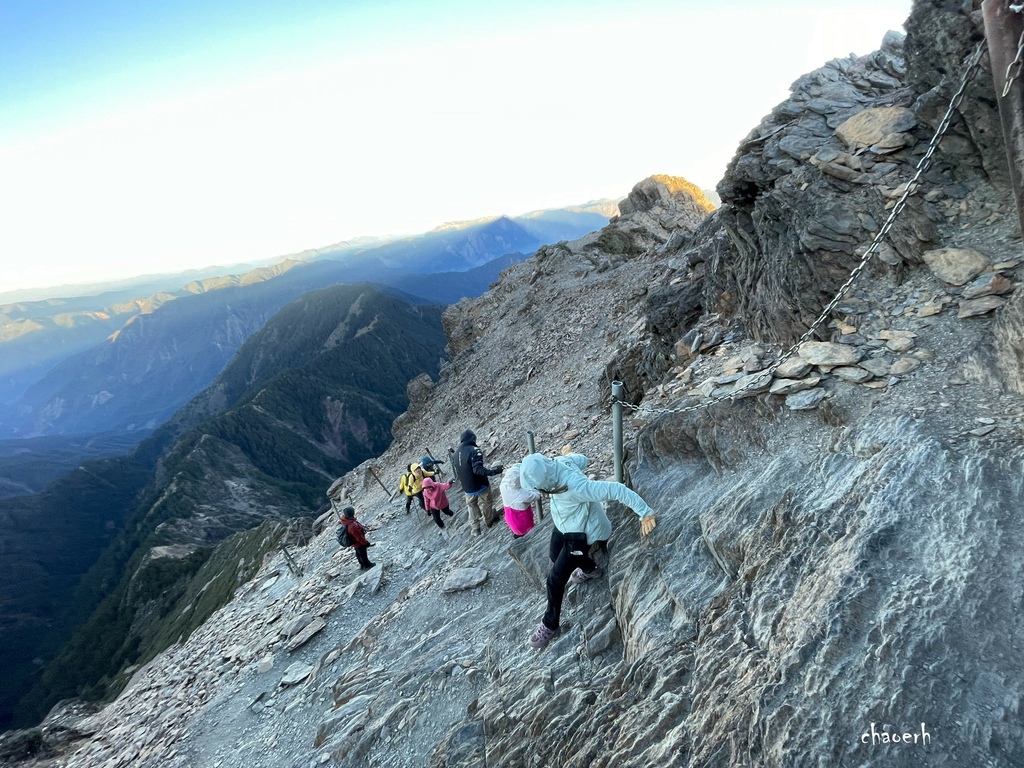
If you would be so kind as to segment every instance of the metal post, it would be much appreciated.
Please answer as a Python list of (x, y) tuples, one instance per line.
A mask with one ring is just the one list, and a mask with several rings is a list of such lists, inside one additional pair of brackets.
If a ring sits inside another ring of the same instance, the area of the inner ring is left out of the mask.
[(389, 489), (387, 487), (380, 478), (372, 466), (368, 467), (369, 471), (377, 482), (388, 495), (389, 493), (389, 504), (394, 498), (394, 493)]
[[(533, 431), (528, 430), (526, 434), (527, 436), (527, 443), (528, 453), (531, 454), (536, 453), (535, 438)], [(540, 519), (544, 519), (543, 499), (539, 498), (537, 501), (537, 511)]]
[(623, 483), (623, 443), (622, 420), (622, 407), (621, 402), (624, 395), (624, 387), (622, 381), (612, 381), (612, 395), (613, 399), (612, 412), (613, 444), (614, 478), (616, 482)]
[(1024, 62), (1024, 14), (1011, 10), (1009, 0), (984, 0), (982, 6), (985, 32), (998, 104), (1012, 187), (1017, 208), (1019, 224), (1024, 233), (1024, 79), (1022, 69)]

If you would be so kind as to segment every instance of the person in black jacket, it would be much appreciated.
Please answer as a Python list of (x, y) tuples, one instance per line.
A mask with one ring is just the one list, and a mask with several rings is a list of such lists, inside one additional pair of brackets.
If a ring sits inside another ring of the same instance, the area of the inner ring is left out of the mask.
[(503, 465), (498, 465), (493, 468), (487, 468), (484, 464), (482, 451), (476, 446), (476, 434), (467, 429), (460, 438), (460, 447), (454, 458), (454, 469), (466, 496), (469, 524), (474, 535), (481, 534), (481, 522), (489, 529), (499, 518), (499, 513), (494, 510), (494, 505), (488, 477), (503, 473)]

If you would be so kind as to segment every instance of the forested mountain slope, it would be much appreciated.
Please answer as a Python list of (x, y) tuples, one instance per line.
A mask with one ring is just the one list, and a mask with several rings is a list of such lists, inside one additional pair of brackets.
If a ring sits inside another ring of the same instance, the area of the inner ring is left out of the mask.
[[(107, 492), (116, 519), (109, 523), (81, 500), (102, 489), (64, 491), (61, 482), (41, 496), (0, 501), (0, 511), (11, 524), (21, 524), (18, 541), (33, 541), (42, 571), (59, 569), (65, 580), (36, 584), (17, 550), (7, 550), (4, 593), (9, 601), (23, 601), (36, 624), (12, 626), (5, 644), (19, 649), (9, 662), (27, 664), (34, 655), (45, 654), (98, 604), (97, 612), (44, 675), (25, 711), (85, 688), (100, 696), (119, 668), (156, 651), (176, 638), (160, 623), (219, 543), (236, 533), (260, 526), (263, 521), (314, 517), (322, 503), (321, 485), (385, 449), (391, 440), (391, 422), (407, 405), (406, 383), (417, 375), (436, 375), (444, 352), (439, 306), (413, 305), (366, 284), (331, 288), (305, 295), (285, 308), (245, 343), (212, 387), (134, 451), (130, 458), (102, 461), (91, 475), (116, 474), (108, 480), (127, 496), (123, 504)], [(73, 605), (75, 610), (40, 642), (30, 629)], [(67, 539), (44, 535), (43, 521), (60, 526)], [(206, 618), (193, 604), (183, 620), (196, 623)], [(237, 558), (223, 577), (232, 579), (223, 600), (235, 586)], [(73, 568), (60, 565), (78, 541)], [(91, 541), (102, 530), (107, 532), (100, 549)], [(267, 528), (279, 538), (287, 527)], [(66, 508), (74, 507), (77, 517), (68, 518)]]

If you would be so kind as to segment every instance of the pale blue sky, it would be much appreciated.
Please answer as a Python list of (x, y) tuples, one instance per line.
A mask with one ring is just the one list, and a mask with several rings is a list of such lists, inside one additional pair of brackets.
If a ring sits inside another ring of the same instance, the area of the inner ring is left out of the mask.
[(164, 0), (6, 1), (0, 5), (0, 175), (0, 291), (270, 258), (360, 235), (421, 232), (444, 222), (624, 196), (636, 182), (654, 173), (681, 175), (708, 189), (716, 184), (740, 140), (784, 97), (793, 80), (831, 58), (876, 49), (886, 29), (900, 29), (911, 0), (748, 2), (713, 4), (686, 0), (465, 2)]

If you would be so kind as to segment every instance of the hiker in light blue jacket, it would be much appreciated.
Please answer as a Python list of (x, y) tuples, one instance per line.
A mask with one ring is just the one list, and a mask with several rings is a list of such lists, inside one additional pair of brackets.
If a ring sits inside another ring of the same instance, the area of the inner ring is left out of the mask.
[(602, 502), (617, 501), (633, 510), (640, 518), (642, 536), (647, 536), (656, 524), (654, 512), (639, 495), (621, 483), (590, 480), (584, 473), (589, 461), (584, 455), (572, 453), (553, 459), (535, 452), (522, 460), (520, 480), (523, 489), (533, 489), (550, 495), (550, 510), (554, 525), (549, 550), (552, 566), (547, 579), (547, 611), (528, 642), (534, 648), (543, 648), (558, 630), (562, 603), (567, 582), (581, 583), (601, 575), (601, 571), (589, 554), (590, 547), (605, 542), (611, 535), (612, 526)]

